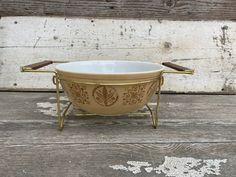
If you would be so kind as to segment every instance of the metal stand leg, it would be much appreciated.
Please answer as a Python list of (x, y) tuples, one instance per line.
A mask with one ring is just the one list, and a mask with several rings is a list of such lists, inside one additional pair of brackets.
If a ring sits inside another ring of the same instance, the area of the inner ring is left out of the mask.
[(60, 99), (60, 91), (59, 84), (60, 84), (59, 79), (57, 73), (54, 77), (53, 75), (53, 82), (56, 86), (56, 90), (57, 102), (57, 111), (58, 123), (58, 127), (60, 131), (63, 130), (64, 126), (64, 121), (66, 114), (67, 113), (69, 109), (72, 104), (70, 101), (68, 105), (62, 112), (62, 116), (61, 114)]
[(160, 77), (158, 91), (156, 93), (157, 96), (156, 103), (155, 111), (152, 110), (148, 105), (147, 103), (146, 106), (148, 109), (150, 113), (152, 120), (152, 124), (154, 129), (158, 128), (157, 127), (158, 121), (158, 116), (159, 108), (160, 100), (161, 86), (162, 86), (164, 81), (161, 73)]
[(56, 86), (56, 90), (57, 102), (57, 112), (58, 122), (58, 126), (59, 130), (62, 130), (64, 126), (64, 119), (61, 115), (60, 101), (60, 97), (59, 82), (58, 76), (57, 74), (53, 77), (53, 81)]
[(154, 116), (155, 112), (154, 114), (153, 111), (149, 106), (147, 103), (146, 106), (148, 109), (149, 110), (152, 121), (153, 127), (155, 123), (155, 117), (154, 119), (155, 114)]
[(64, 120), (66, 116), (66, 114), (71, 106), (72, 104), (72, 102), (69, 102), (69, 103), (65, 109), (63, 111), (61, 118), (59, 122), (59, 130), (62, 130), (64, 127)]
[(160, 103), (160, 88), (159, 91), (155, 94), (157, 94), (156, 106), (155, 111), (153, 117), (153, 128), (157, 129), (155, 128), (157, 128), (158, 120), (159, 105)]

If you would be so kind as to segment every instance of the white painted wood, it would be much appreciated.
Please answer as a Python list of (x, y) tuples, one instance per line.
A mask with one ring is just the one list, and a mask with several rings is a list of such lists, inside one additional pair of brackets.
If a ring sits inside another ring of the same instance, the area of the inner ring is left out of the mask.
[[(160, 165), (156, 167), (155, 166), (153, 167), (151, 163), (142, 161), (127, 161), (127, 165), (114, 165), (108, 166), (114, 170), (119, 170), (123, 171), (127, 173), (133, 173), (134, 175), (139, 174), (155, 172), (157, 174), (165, 174), (165, 176), (184, 177), (203, 177), (208, 174), (209, 175), (216, 175), (216, 176), (220, 175), (220, 168), (222, 163), (227, 163), (227, 159), (209, 159), (205, 160), (201, 159), (197, 159), (190, 157), (171, 157), (165, 156), (165, 162)], [(200, 166), (201, 165), (202, 166), (198, 169), (196, 168)]]
[(195, 69), (195, 75), (191, 76), (183, 75), (169, 75), (165, 77), (165, 84), (163, 90), (182, 92), (217, 92), (223, 90), (230, 92), (236, 92), (236, 22), (217, 21), (203, 22), (166, 21), (144, 20), (132, 20), (92, 19), (49, 17), (2, 17), (0, 20), (0, 88), (55, 88), (51, 82), (50, 74), (26, 73), (20, 73), (20, 66), (47, 59), (73, 61), (82, 60), (105, 59), (115, 59), (138, 60), (156, 62), (171, 61)]

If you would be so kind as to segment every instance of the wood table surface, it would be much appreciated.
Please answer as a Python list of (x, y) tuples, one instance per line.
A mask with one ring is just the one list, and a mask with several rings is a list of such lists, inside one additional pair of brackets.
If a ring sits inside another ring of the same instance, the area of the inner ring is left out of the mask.
[[(61, 177), (130, 177), (134, 176), (151, 177), (158, 176), (191, 177), (215, 176), (232, 177), (236, 176), (236, 95), (201, 95), (167, 94), (161, 95), (161, 101), (159, 125), (157, 129), (152, 129), (150, 116), (136, 116), (126, 115), (114, 117), (90, 116), (77, 117), (78, 110), (71, 110), (62, 132), (57, 130), (57, 120), (55, 114), (55, 93), (31, 92), (0, 92), (0, 177), (19, 177), (23, 176), (44, 177), (54, 176)], [(68, 102), (64, 96), (62, 107)], [(147, 112), (143, 108), (141, 112)]]

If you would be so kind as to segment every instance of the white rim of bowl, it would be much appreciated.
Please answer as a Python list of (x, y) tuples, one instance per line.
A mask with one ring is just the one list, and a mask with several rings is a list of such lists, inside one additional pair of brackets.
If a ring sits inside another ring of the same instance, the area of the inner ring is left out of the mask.
[[(121, 60), (83, 60), (79, 61), (71, 62), (59, 64), (55, 67), (57, 71), (61, 71), (61, 72), (74, 74), (91, 75), (132, 75), (145, 74), (149, 74), (163, 71), (164, 70), (164, 66), (160, 64), (156, 63), (148, 62), (139, 61)], [(158, 69), (148, 71), (134, 72), (130, 72), (112, 73), (102, 73), (80, 72), (74, 72), (66, 70), (59, 69), (60, 66), (68, 64), (76, 63), (80, 63), (81, 62), (113, 62), (118, 62), (135, 63), (148, 64), (155, 65), (160, 67), (160, 69), (156, 70)]]

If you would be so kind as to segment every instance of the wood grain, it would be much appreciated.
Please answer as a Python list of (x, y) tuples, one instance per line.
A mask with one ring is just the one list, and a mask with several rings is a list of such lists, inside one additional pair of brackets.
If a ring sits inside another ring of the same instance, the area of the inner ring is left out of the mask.
[(97, 0), (88, 1), (76, 0), (54, 0), (48, 1), (36, 0), (2, 0), (0, 8), (0, 15), (3, 16), (50, 16), (74, 16), (91, 17), (126, 18), (134, 18), (157, 19), (186, 20), (236, 20), (236, 4), (234, 0), (221, 0), (223, 1), (215, 0), (210, 1), (192, 0), (158, 0), (152, 1), (138, 0), (103, 0), (105, 1)]
[[(220, 172), (222, 177), (233, 177), (236, 172), (235, 165), (236, 167), (236, 158), (235, 154), (236, 148), (236, 143), (231, 144), (223, 143), (218, 144), (212, 143), (201, 144), (193, 143), (182, 144), (176, 143), (171, 143), (169, 144), (71, 144), (67, 145), (63, 144), (52, 144), (32, 146), (1, 146), (0, 149), (1, 162), (0, 169), (0, 176), (14, 176), (23, 177), (27, 176), (42, 177), (54, 176), (61, 177), (72, 177), (76, 176), (83, 177), (112, 177), (110, 176), (119, 177), (131, 177), (135, 176), (150, 177), (156, 176), (155, 172), (149, 173), (145, 173), (143, 168), (142, 173), (134, 175), (133, 173), (114, 170), (108, 167), (111, 165), (121, 164), (125, 165), (127, 161), (143, 161), (151, 163), (154, 167), (164, 163), (164, 156), (185, 157), (192, 157), (198, 159), (227, 159), (227, 163), (222, 165)], [(166, 176), (162, 174), (157, 176)]]
[[(0, 155), (1, 159), (0, 168), (0, 176), (13, 177), (23, 177), (27, 176), (42, 177), (54, 176), (61, 177), (72, 177), (76, 176), (81, 177), (121, 177), (131, 177), (135, 176), (150, 177), (158, 175), (154, 172), (146, 173), (143, 167), (141, 173), (134, 175), (133, 173), (119, 170), (114, 170), (108, 166), (120, 164), (127, 166), (127, 161), (142, 161), (151, 163), (154, 168), (164, 163), (166, 157), (175, 157), (180, 158), (187, 157), (204, 160), (211, 159), (225, 159), (227, 163), (222, 163), (220, 169), (220, 173), (222, 177), (234, 176), (236, 163), (236, 122), (235, 118), (236, 112), (236, 96), (211, 95), (162, 95), (161, 100), (161, 106), (160, 123), (158, 129), (153, 129), (150, 124), (150, 120), (147, 116), (141, 117), (130, 117), (126, 116), (112, 117), (106, 117), (96, 116), (79, 118), (73, 115), (76, 111), (72, 112), (66, 122), (65, 129), (61, 132), (56, 129), (56, 117), (43, 114), (38, 110), (37, 103), (46, 103), (49, 105), (55, 103), (55, 94), (49, 93), (28, 93), (0, 92)], [(50, 109), (46, 105), (43, 110)], [(64, 98), (62, 104), (67, 103)], [(168, 176), (163, 174), (157, 176)]]
[[(3, 17), (0, 22), (0, 52), (1, 56), (0, 61), (0, 89), (8, 88), (9, 89), (40, 89), (44, 88), (51, 89), (56, 87), (52, 83), (51, 74), (29, 73), (21, 73), (19, 68), (30, 63), (38, 62), (44, 60), (72, 61), (91, 60), (125, 60), (146, 61), (156, 63), (168, 62), (169, 61), (195, 70), (194, 75), (165, 75), (165, 82), (162, 89), (165, 91), (186, 92), (215, 92), (236, 93), (236, 41), (236, 22), (216, 21), (207, 22), (177, 21), (162, 21), (161, 23), (155, 20), (124, 20), (102, 19), (91, 20), (78, 18), (32, 17)], [(54, 69), (55, 65), (49, 68)]]
[[(38, 93), (7, 93), (2, 92), (0, 95), (1, 100), (0, 105), (0, 142), (5, 145), (27, 145), (52, 144), (56, 143), (60, 144), (83, 143), (103, 143), (107, 144), (116, 143), (163, 143), (180, 142), (184, 143), (189, 142), (200, 142), (204, 143), (209, 142), (236, 142), (236, 122), (235, 118), (236, 112), (235, 108), (236, 104), (235, 99), (236, 96), (219, 96), (179, 95), (162, 95), (160, 113), (159, 126), (156, 130), (151, 127), (151, 119), (147, 116), (140, 117), (134, 116), (103, 117), (99, 116), (81, 117), (74, 116), (72, 112), (65, 123), (65, 128), (62, 132), (58, 132), (57, 128), (56, 117), (45, 115), (38, 111), (43, 108), (37, 107), (36, 103), (55, 103), (55, 99), (48, 99), (56, 95), (52, 94)], [(45, 111), (51, 107), (45, 107)]]

